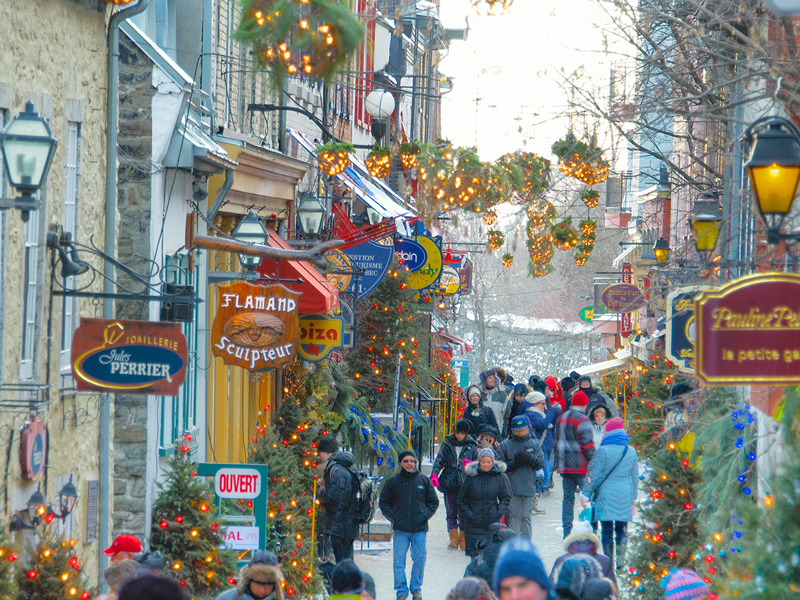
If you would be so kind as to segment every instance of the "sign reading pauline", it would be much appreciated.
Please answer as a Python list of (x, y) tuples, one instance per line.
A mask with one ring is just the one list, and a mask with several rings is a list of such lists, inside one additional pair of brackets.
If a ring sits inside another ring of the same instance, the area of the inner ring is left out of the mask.
[(80, 327), (74, 332), (71, 353), (72, 373), (78, 391), (99, 391), (145, 395), (150, 394), (175, 396), (185, 379), (188, 354), (187, 342), (179, 324), (156, 322), (81, 318)]
[(255, 285), (243, 282), (237, 282), (231, 285), (219, 286), (219, 302), (212, 330), (211, 341), (214, 356), (221, 357), (224, 363), (240, 366), (250, 371), (262, 371), (292, 361), (298, 349), (298, 322), (297, 301), (301, 294), (290, 290), (280, 285)]
[(764, 273), (736, 279), (720, 289), (704, 291), (695, 298), (695, 317), (697, 321), (696, 358), (696, 375), (707, 384), (795, 384), (800, 383), (800, 304), (796, 301), (800, 296), (800, 275), (787, 273)]

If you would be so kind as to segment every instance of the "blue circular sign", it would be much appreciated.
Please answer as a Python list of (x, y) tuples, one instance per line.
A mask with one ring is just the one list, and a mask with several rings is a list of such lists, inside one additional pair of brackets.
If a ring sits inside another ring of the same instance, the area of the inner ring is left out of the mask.
[(428, 256), (427, 252), (423, 246), (414, 240), (406, 238), (400, 238), (395, 241), (395, 253), (402, 266), (406, 267), (410, 273), (418, 270), (424, 266), (428, 260)]

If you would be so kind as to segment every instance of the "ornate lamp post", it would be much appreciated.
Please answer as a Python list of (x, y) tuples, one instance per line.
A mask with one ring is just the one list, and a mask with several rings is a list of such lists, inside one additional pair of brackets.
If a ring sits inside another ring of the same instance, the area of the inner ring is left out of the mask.
[[(254, 244), (266, 245), (269, 236), (267, 230), (261, 222), (251, 210), (246, 217), (242, 219), (233, 232), (232, 237), (238, 241)], [(239, 261), (243, 269), (251, 270), (256, 268), (260, 265), (262, 258), (257, 256), (238, 254)]]
[(297, 210), (297, 215), (300, 226), (305, 236), (310, 237), (315, 237), (320, 234), (325, 220), (324, 218), (326, 210), (317, 197), (309, 195), (305, 195), (299, 203)]
[(659, 238), (653, 247), (653, 251), (655, 256), (658, 263), (664, 263), (668, 258), (670, 252), (670, 248), (669, 243), (664, 237), (659, 237)]

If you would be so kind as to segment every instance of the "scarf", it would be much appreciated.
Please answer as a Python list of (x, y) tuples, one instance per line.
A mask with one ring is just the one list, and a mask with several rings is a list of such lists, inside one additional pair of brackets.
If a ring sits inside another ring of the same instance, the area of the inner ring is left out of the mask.
[(627, 446), (630, 440), (630, 436), (622, 430), (617, 430), (604, 434), (602, 439), (601, 446), (612, 445), (620, 445)]

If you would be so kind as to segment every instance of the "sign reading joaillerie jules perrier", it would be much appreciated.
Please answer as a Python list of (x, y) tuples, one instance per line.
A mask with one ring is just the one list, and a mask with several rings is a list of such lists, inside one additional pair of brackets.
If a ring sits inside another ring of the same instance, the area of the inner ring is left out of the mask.
[(800, 384), (800, 275), (787, 273), (764, 273), (740, 278), (718, 289), (704, 291), (695, 298), (695, 317), (697, 321), (696, 360), (696, 375), (707, 384)]
[(261, 371), (279, 366), (291, 361), (297, 352), (299, 339), (297, 301), (301, 294), (279, 285), (255, 285), (243, 282), (238, 282), (227, 286), (219, 286), (218, 306), (212, 330), (211, 343), (214, 356), (222, 358), (224, 363), (240, 366), (250, 371)]

